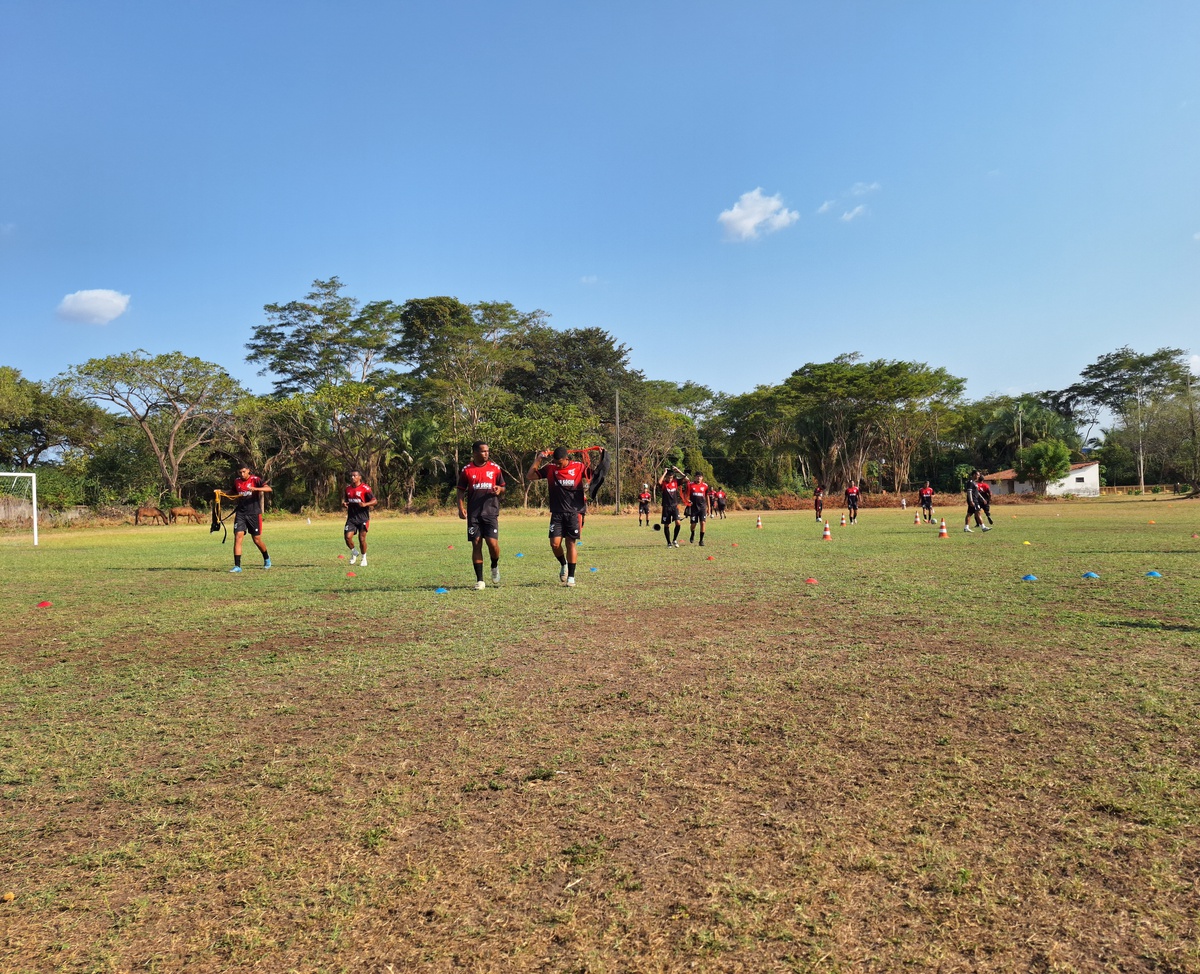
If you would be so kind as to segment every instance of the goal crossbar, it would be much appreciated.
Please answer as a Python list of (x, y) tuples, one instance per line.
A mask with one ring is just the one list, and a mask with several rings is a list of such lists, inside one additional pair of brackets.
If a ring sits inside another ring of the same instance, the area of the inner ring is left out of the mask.
[(0, 471), (0, 485), (5, 480), (10, 479), (14, 481), (14, 487), (22, 478), (29, 480), (30, 490), (30, 500), (32, 511), (33, 541), (34, 546), (38, 546), (38, 519), (37, 496), (37, 479), (35, 473), (27, 472), (12, 472)]

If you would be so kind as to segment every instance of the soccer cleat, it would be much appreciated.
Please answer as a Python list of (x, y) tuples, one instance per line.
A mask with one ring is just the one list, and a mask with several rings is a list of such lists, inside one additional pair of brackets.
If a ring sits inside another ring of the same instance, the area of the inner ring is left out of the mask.
[(358, 557), (358, 553), (352, 550), (352, 553), (349, 560), (349, 565), (355, 565), (357, 561)]
[(486, 587), (486, 583), (482, 580), (480, 580), (475, 583), (475, 590), (484, 590)]
[(981, 526), (982, 531), (986, 532), (992, 529), (991, 528), (991, 527), (987, 525), (982, 525), (984, 526)]
[(264, 570), (271, 569), (272, 567), (272, 563), (270, 558), (266, 558), (263, 566)]
[(969, 525), (964, 525), (964, 532), (968, 533), (972, 533), (972, 530)]
[(705, 542), (703, 538), (699, 541), (699, 546), (705, 546)]
[(565, 563), (560, 566), (560, 570), (559, 577), (560, 583), (565, 583), (567, 576), (568, 569)]
[(493, 585), (498, 586), (500, 583), (500, 573), (498, 567), (496, 568), (492, 568), (491, 573), (491, 580)]
[(568, 587), (574, 587), (576, 582), (574, 576), (568, 576), (565, 580), (564, 584)]
[(241, 573), (243, 569), (239, 566), (235, 566), (229, 570), (229, 573)]

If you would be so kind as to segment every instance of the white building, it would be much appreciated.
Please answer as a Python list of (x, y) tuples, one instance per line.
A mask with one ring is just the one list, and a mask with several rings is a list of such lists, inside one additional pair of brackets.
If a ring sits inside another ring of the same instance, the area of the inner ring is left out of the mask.
[[(1047, 483), (1045, 493), (1049, 496), (1062, 496), (1068, 494), (1081, 497), (1100, 497), (1100, 483), (1099, 462), (1089, 461), (1078, 463), (1073, 463), (1068, 474), (1059, 480)], [(1015, 471), (1011, 469), (988, 475), (983, 478), (992, 488), (994, 495), (1034, 493), (1034, 485), (1029, 482), (1017, 480)]]

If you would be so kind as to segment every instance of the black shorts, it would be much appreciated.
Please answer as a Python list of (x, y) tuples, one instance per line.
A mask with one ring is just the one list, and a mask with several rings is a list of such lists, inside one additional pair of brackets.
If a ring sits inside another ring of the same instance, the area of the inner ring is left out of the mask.
[(344, 528), (344, 534), (354, 534), (360, 532), (367, 532), (369, 529), (369, 514), (366, 510), (356, 511), (351, 510), (348, 515)]
[(921, 507), (926, 510), (932, 510), (932, 498), (923, 498), (920, 502)]
[(679, 522), (680, 520), (678, 508), (662, 509), (660, 522), (665, 525)]
[(690, 521), (693, 525), (699, 522), (707, 521), (707, 508), (694, 505), (691, 506)]
[(650, 512), (650, 505), (648, 501), (643, 502), (639, 502), (638, 511), (639, 515), (646, 514), (647, 516)]
[(577, 513), (552, 513), (550, 519), (549, 538), (566, 538), (578, 540), (581, 532), (580, 521), (581, 515)]
[(848, 509), (853, 510), (857, 510), (858, 506), (858, 498), (848, 498), (847, 503)]
[(249, 534), (252, 538), (261, 535), (262, 525), (261, 513), (257, 511), (236, 511), (234, 518), (234, 532)]
[(726, 508), (726, 502), (723, 500), (718, 500), (716, 506), (717, 512), (724, 512)]
[(481, 515), (473, 518), (469, 518), (467, 524), (467, 538), (473, 542), (478, 538), (498, 538), (498, 517)]

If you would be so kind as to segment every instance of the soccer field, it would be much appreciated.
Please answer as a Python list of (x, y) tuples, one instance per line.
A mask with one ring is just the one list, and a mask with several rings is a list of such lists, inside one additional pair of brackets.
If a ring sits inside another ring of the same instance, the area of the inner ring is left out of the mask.
[(542, 517), (502, 516), (502, 586), (475, 592), (464, 521), (378, 517), (371, 523), (369, 568), (348, 565), (339, 520), (267, 519), (271, 571), (247, 542), (241, 575), (228, 575), (233, 550), (203, 525), (44, 531), (36, 550), (27, 536), (0, 537), (0, 648), (0, 895), (0, 969), (18, 971), (811, 971), (1200, 971), (1200, 506), (1196, 501), (1124, 499), (993, 507), (994, 531), (963, 534), (961, 509), (947, 510), (948, 539), (899, 509), (866, 509), (825, 542), (811, 512), (739, 514), (711, 523), (706, 545), (670, 550), (633, 516), (589, 516), (574, 589), (561, 588)]

